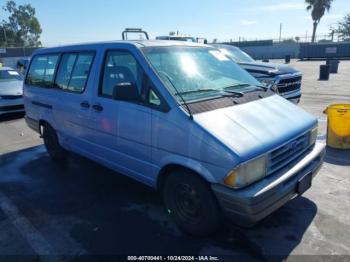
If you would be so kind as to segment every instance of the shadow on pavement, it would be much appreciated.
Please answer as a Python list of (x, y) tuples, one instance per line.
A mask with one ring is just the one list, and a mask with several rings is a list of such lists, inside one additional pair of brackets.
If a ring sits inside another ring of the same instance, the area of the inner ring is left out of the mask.
[(350, 149), (344, 150), (327, 147), (325, 159), (325, 162), (336, 165), (349, 166), (350, 166)]
[(303, 197), (296, 198), (252, 228), (247, 229), (227, 225), (213, 236), (205, 238), (194, 238), (180, 233), (163, 208), (160, 198), (153, 190), (127, 177), (118, 174), (84, 158), (72, 154), (67, 163), (59, 164), (52, 162), (47, 155), (42, 145), (32, 148), (0, 156), (0, 190), (9, 197), (20, 211), (45, 237), (58, 253), (69, 255), (91, 254), (99, 255), (216, 255), (221, 257), (221, 261), (232, 261), (232, 256), (239, 256), (239, 260), (262, 261), (281, 261), (287, 257), (300, 242), (305, 232), (315, 216), (317, 208), (314, 203)]

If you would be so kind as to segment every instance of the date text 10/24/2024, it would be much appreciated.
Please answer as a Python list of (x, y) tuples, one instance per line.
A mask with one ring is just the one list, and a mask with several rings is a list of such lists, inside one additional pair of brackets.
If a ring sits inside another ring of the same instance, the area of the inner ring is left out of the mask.
[(208, 256), (205, 255), (201, 256), (128, 256), (127, 259), (129, 261), (219, 261), (220, 259), (216, 256)]

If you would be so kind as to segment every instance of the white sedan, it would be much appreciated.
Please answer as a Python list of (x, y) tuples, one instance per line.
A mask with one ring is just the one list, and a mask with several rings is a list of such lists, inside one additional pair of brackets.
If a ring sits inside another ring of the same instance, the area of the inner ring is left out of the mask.
[(11, 68), (7, 67), (0, 67), (0, 115), (7, 113), (24, 112), (24, 108), (22, 96), (23, 94), (23, 78), (21, 74), (15, 70)]

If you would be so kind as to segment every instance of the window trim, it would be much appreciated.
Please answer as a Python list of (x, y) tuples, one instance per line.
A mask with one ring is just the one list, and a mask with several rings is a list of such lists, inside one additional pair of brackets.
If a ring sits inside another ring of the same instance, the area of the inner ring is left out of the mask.
[(76, 94), (82, 94), (85, 92), (86, 88), (90, 75), (92, 68), (93, 67), (96, 55), (96, 50), (91, 50), (93, 51), (87, 50), (83, 50), (81, 51), (72, 51), (62, 52), (59, 60), (58, 69), (61, 64), (62, 58), (62, 57), (67, 54), (77, 54), (76, 60), (75, 60), (72, 72), (71, 74), (73, 74), (73, 73), (75, 66), (80, 54), (83, 53), (92, 53), (93, 55), (89, 69), (86, 81), (82, 90), (78, 92), (79, 91), (74, 91), (66, 89), (66, 90), (59, 88), (55, 86), (56, 82), (57, 74), (58, 70), (56, 71), (54, 81), (53, 89), (58, 90), (64, 92)]
[[(54, 88), (54, 84), (55, 82), (58, 65), (60, 64), (61, 57), (61, 53), (59, 52), (47, 52), (49, 53), (36, 54), (30, 59), (30, 63), (24, 80), (24, 84), (29, 86), (34, 87), (41, 88), (50, 89)], [(54, 56), (57, 55), (58, 57), (56, 65), (54, 71), (53, 79), (53, 83), (52, 86), (42, 86), (30, 84), (28, 82), (28, 75), (32, 65), (34, 58), (41, 56)]]

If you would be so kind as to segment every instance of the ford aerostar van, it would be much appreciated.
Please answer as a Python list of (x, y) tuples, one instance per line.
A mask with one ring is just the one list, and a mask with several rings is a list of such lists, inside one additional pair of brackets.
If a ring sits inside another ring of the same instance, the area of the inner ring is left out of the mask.
[(323, 161), (324, 145), (317, 142), (317, 119), (261, 85), (256, 79), (217, 49), (202, 44), (172, 41), (120, 41), (91, 44), (85, 44), (36, 50), (33, 56), (24, 82), (24, 99), (27, 124), (42, 135), (48, 153), (55, 161), (62, 161), (72, 151), (150, 186), (159, 191), (163, 198), (166, 210), (183, 231), (195, 235), (209, 234), (218, 228), (225, 217), (242, 226), (249, 226), (264, 218), (291, 199), (304, 193), (310, 186)]

